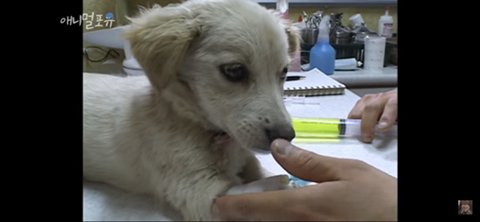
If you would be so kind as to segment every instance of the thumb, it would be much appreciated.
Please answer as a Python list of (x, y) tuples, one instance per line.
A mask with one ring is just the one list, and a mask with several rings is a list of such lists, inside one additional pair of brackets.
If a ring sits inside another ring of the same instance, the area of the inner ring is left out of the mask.
[(281, 139), (275, 139), (271, 145), (273, 156), (278, 163), (289, 173), (301, 179), (319, 183), (329, 181), (335, 181), (340, 180), (339, 169), (345, 168), (341, 166), (345, 160), (343, 159), (322, 156), (317, 154), (297, 147), (285, 140)]

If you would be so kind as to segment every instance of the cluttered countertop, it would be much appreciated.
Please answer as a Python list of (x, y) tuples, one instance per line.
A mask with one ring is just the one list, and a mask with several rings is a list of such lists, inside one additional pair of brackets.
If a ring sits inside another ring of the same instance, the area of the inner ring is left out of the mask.
[[(382, 73), (372, 73), (367, 70), (361, 69), (363, 68), (358, 68), (354, 70), (336, 71), (330, 77), (340, 82), (350, 88), (363, 87), (378, 87), (393, 86), (397, 86), (398, 67), (394, 65), (390, 65), (383, 68)], [(304, 66), (304, 67), (308, 67), (308, 64)]]
[(395, 87), (397, 84), (397, 43), (396, 34), (392, 33), (391, 27), (393, 23), (392, 17), (388, 15), (388, 7), (384, 15), (380, 18), (377, 32), (366, 26), (365, 22), (360, 14), (356, 14), (349, 18), (349, 26), (342, 24), (343, 13), (332, 13), (329, 15), (320, 11), (318, 11), (310, 15), (304, 12), (304, 15), (299, 17), (297, 25), (301, 29), (302, 39), (301, 52), (299, 58), (301, 66), (301, 70), (307, 71), (315, 67), (350, 88), (359, 87)]
[(356, 87), (363, 87), (367, 86), (371, 87), (384, 86), (397, 86), (397, 76), (398, 71), (397, 66), (388, 66), (383, 69), (382, 73), (371, 73), (366, 70), (360, 69), (353, 71), (336, 71), (331, 77), (336, 80), (342, 83), (351, 88)]

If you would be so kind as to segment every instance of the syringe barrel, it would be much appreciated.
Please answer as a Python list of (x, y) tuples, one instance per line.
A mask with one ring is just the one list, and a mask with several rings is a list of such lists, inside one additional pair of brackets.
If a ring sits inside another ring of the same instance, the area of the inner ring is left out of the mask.
[[(345, 119), (346, 129), (345, 136), (350, 136), (348, 137), (355, 136), (361, 136), (361, 120), (357, 119)], [(378, 128), (378, 125), (375, 126), (374, 131), (375, 135), (378, 136), (397, 136), (398, 130), (398, 125), (394, 124), (389, 130), (384, 132)]]
[[(329, 138), (350, 137), (354, 137), (361, 136), (361, 120), (353, 119), (329, 118), (293, 118), (293, 126), (298, 137), (309, 138)], [(396, 123), (389, 131), (385, 132), (381, 131), (376, 125), (375, 129), (375, 136), (396, 136), (398, 131)]]

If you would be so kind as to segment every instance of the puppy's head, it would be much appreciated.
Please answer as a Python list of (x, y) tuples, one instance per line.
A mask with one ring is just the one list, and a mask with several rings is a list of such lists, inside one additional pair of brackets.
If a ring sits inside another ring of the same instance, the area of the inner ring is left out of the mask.
[(131, 43), (133, 53), (154, 87), (163, 97), (171, 101), (178, 113), (185, 115), (193, 120), (208, 122), (208, 127), (214, 130), (225, 132), (245, 148), (260, 151), (268, 151), (272, 141), (277, 138), (291, 139), (295, 136), (290, 119), (283, 102), (283, 86), (290, 61), (299, 47), (300, 39), (296, 30), (289, 21), (282, 20), (279, 15), (247, 0), (191, 0), (177, 7), (167, 8), (154, 7), (143, 11), (140, 17), (132, 19), (132, 26), (126, 33), (126, 37)]

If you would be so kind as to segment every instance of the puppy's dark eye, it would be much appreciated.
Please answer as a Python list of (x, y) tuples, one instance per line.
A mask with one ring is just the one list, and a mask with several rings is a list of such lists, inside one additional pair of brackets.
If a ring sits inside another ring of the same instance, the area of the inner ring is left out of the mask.
[(288, 71), (288, 67), (286, 67), (282, 70), (281, 77), (280, 75), (281, 80), (285, 80), (286, 78), (287, 73)]
[(230, 81), (235, 82), (241, 81), (247, 78), (248, 76), (248, 71), (245, 66), (244, 66), (241, 64), (226, 64), (220, 66), (220, 70), (225, 77)]

